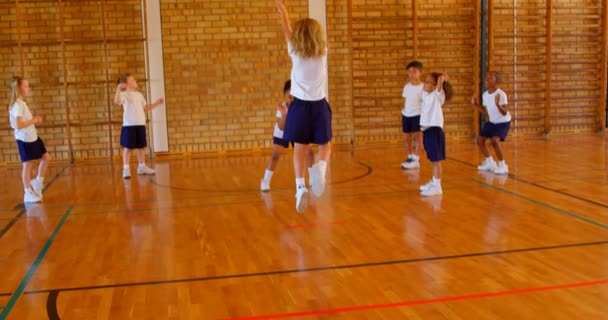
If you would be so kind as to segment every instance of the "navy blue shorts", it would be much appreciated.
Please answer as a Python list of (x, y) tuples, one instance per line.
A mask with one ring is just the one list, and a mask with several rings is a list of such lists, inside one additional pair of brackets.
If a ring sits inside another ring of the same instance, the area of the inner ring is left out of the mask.
[(423, 144), (426, 151), (427, 157), (431, 162), (441, 161), (446, 159), (445, 144), (445, 137), (443, 129), (440, 127), (430, 127), (423, 131)]
[(507, 135), (510, 128), (510, 122), (496, 123), (487, 122), (484, 125), (480, 133), (482, 137), (490, 138), (495, 137), (500, 137), (500, 141), (505, 141)]
[(402, 131), (405, 133), (413, 133), (418, 132), (421, 130), (420, 125), (420, 116), (408, 117), (402, 115)]
[(120, 142), (122, 147), (129, 149), (139, 149), (147, 147), (146, 132), (146, 126), (126, 126), (122, 128), (121, 133), (121, 137)]
[(287, 114), (283, 140), (289, 141), (302, 144), (308, 144), (312, 143), (322, 145), (329, 143), (332, 138), (332, 111), (326, 99), (315, 101), (305, 101), (294, 97), (294, 99)]
[(22, 162), (26, 162), (34, 160), (41, 159), (42, 157), (47, 151), (42, 140), (39, 137), (36, 141), (32, 142), (25, 142), (18, 140), (16, 140), (19, 151), (20, 157)]
[[(290, 141), (282, 139), (281, 138), (273, 137), (273, 144), (278, 145), (279, 145), (285, 148), (289, 148)], [(293, 143), (292, 144), (293, 146)]]

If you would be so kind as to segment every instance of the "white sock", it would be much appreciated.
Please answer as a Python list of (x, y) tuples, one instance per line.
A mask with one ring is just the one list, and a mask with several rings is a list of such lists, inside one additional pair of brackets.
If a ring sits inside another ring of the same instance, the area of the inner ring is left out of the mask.
[(502, 161), (499, 161), (499, 165), (504, 166), (506, 166), (506, 164), (504, 160), (500, 160)]
[(304, 187), (305, 187), (305, 178), (296, 178), (296, 188), (298, 189)]
[(273, 171), (267, 170), (265, 170), (265, 172), (263, 180), (268, 181), (266, 182), (270, 182), (271, 179), (273, 175)]
[(36, 179), (42, 184), (44, 180), (44, 177), (39, 176), (38, 175)]
[(123, 165), (123, 169), (130, 169), (130, 167), (127, 163), (126, 165)]
[(419, 156), (415, 154), (412, 154), (412, 158), (416, 161), (419, 161)]
[(146, 167), (145, 162), (143, 163), (139, 163), (139, 167), (141, 168)]
[(492, 156), (487, 157), (485, 160), (487, 163), (493, 162), (493, 160)]
[(433, 176), (432, 181), (435, 185), (440, 186), (441, 184), (441, 179), (439, 179), (434, 177)]
[(317, 166), (319, 170), (322, 177), (324, 177), (326, 173), (327, 167), (327, 162), (323, 160), (319, 160), (317, 163)]

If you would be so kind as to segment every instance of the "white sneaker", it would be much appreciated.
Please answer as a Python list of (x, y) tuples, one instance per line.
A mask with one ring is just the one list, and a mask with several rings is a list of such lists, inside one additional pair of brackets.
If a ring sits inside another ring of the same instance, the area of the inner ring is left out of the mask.
[(433, 184), (433, 181), (432, 180), (427, 183), (419, 187), (420, 191), (425, 191), (429, 189)]
[(499, 164), (495, 169), (493, 172), (498, 175), (508, 175), (508, 167), (507, 165), (503, 163), (501, 165), (499, 162)]
[(33, 189), (38, 195), (42, 196), (43, 190), (43, 186), (41, 182), (36, 178), (31, 180), (31, 185)]
[(410, 156), (408, 156), (407, 160), (401, 163), (400, 165), (404, 170), (405, 168), (405, 166), (411, 162), (415, 160)]
[(314, 173), (312, 174), (309, 173), (309, 178), (308, 187), (311, 187), (312, 189), (314, 179), (314, 175), (315, 177)]
[(29, 188), (24, 191), (24, 203), (32, 203), (41, 202), (42, 200), (42, 196), (38, 194), (32, 189)]
[(419, 161), (414, 159), (411, 160), (413, 161), (407, 161), (403, 163), (402, 163), (401, 167), (404, 169), (415, 169), (420, 167)]
[(263, 193), (264, 192), (270, 191), (270, 182), (263, 179), (262, 178), (260, 185), (260, 189)]
[(421, 192), (421, 195), (424, 196), (433, 196), (440, 195), (442, 194), (442, 190), (441, 185), (440, 185), (433, 183), (427, 189)]
[(312, 191), (315, 196), (319, 197), (323, 194), (325, 185), (325, 178), (321, 173), (319, 168), (316, 163), (314, 166), (313, 164), (313, 174), (311, 178), (310, 177), (311, 183), (311, 187)]
[(486, 160), (485, 162), (477, 167), (479, 171), (488, 171), (493, 172), (496, 168), (497, 166), (495, 161), (493, 160)]
[(308, 191), (306, 187), (300, 187), (297, 189), (296, 198), (296, 209), (298, 213), (301, 213), (307, 209), (308, 205)]
[(130, 170), (130, 168), (123, 168), (123, 179), (130, 179), (131, 175)]
[(145, 166), (138, 166), (137, 173), (139, 175), (153, 175), (157, 172), (155, 170), (148, 167), (144, 165)]

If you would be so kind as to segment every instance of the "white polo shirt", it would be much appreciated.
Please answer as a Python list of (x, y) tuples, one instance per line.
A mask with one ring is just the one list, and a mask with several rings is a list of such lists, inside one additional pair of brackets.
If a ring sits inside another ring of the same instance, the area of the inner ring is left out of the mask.
[(402, 95), (405, 100), (404, 107), (402, 110), (402, 115), (406, 117), (410, 117), (419, 116), (421, 113), (422, 98), (423, 88), (424, 84), (414, 85), (408, 83), (404, 86)]
[(121, 93), (121, 104), (123, 107), (123, 126), (141, 126), (146, 124), (146, 117), (144, 109), (147, 103), (144, 97), (140, 92), (132, 90), (127, 90), (122, 92)]
[(325, 49), (325, 53), (323, 56), (316, 58), (302, 58), (294, 52), (290, 42), (288, 42), (288, 51), (292, 61), (291, 82), (291, 95), (301, 100), (308, 101), (318, 101), (327, 97), (327, 84), (328, 80), (327, 63), (327, 48)]
[(442, 110), (442, 106), (445, 101), (445, 93), (443, 90), (439, 93), (436, 89), (430, 92), (423, 91), (422, 98), (422, 103), (420, 123), (420, 127), (439, 127), (443, 128), (444, 124), (444, 119)]
[(487, 92), (489, 91), (484, 92), (482, 96), (483, 105), (487, 110), (490, 122), (495, 124), (500, 123), (511, 122), (511, 116), (509, 112), (505, 115), (501, 113), (496, 104), (496, 96), (499, 96), (499, 105), (507, 105), (507, 96), (505, 92), (498, 88), (492, 93)]
[(9, 114), (10, 125), (14, 129), (14, 133), (15, 139), (25, 142), (35, 142), (38, 138), (37, 132), (34, 124), (24, 128), (18, 129), (17, 122), (17, 118), (21, 117), (23, 121), (29, 121), (33, 119), (33, 116), (26, 102), (20, 99), (17, 99), (10, 109)]

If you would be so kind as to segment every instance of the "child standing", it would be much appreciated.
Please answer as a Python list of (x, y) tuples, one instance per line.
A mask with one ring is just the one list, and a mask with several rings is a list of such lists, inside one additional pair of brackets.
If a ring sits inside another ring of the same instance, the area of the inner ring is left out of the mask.
[(442, 105), (452, 97), (452, 88), (448, 81), (448, 74), (431, 73), (425, 78), (420, 125), (423, 132), (423, 144), (427, 154), (428, 159), (431, 160), (433, 176), (431, 181), (420, 187), (422, 196), (433, 196), (442, 194), (441, 182), (442, 170), (440, 161), (445, 160), (446, 156), (445, 151), (445, 137), (443, 129), (444, 121), (442, 110)]
[[(288, 109), (293, 101), (293, 97), (291, 94), (291, 80), (287, 80), (284, 85), (283, 92), (285, 100), (277, 106), (277, 114), (276, 112), (277, 121), (274, 127), (272, 153), (271, 158), (265, 171), (264, 177), (261, 181), (260, 186), (260, 190), (264, 192), (270, 191), (270, 182), (277, 164), (284, 150), (288, 148), (290, 142), (283, 139), (286, 119)], [(309, 146), (306, 153), (309, 175), (311, 181), (313, 176), (314, 153), (311, 147)]]
[[(43, 142), (38, 136), (35, 125), (43, 123), (41, 116), (33, 116), (25, 100), (30, 93), (30, 89), (28, 81), (20, 77), (11, 77), (9, 85), (10, 89), (9, 118), (11, 126), (14, 130), (14, 133), (23, 167), (22, 170), (22, 181), (24, 188), (24, 203), (33, 203), (42, 201), (43, 182), (46, 169), (51, 158), (47, 151)], [(36, 179), (30, 180), (31, 174), (32, 161), (41, 159), (38, 169), (38, 173)]]
[(313, 167), (312, 192), (317, 196), (322, 195), (325, 185), (325, 176), (331, 151), (332, 129), (331, 125), (332, 113), (326, 98), (327, 74), (327, 51), (326, 40), (321, 26), (316, 20), (308, 18), (297, 21), (292, 28), (285, 5), (282, 0), (275, 0), (276, 7), (281, 17), (281, 22), (287, 43), (288, 52), (292, 62), (291, 81), (294, 100), (287, 115), (284, 139), (295, 143), (294, 150), (294, 168), (296, 179), (296, 211), (301, 212), (308, 207), (308, 191), (305, 185), (305, 155), (309, 144), (313, 143), (319, 145), (319, 160)]
[(420, 119), (422, 99), (423, 84), (420, 80), (423, 67), (422, 63), (418, 61), (413, 61), (407, 64), (406, 69), (410, 81), (404, 86), (402, 95), (405, 100), (404, 107), (402, 110), (402, 129), (405, 136), (406, 144), (408, 152), (408, 157), (406, 161), (400, 164), (403, 169), (414, 169), (420, 167), (419, 160), (419, 155), (420, 143), (422, 139), (422, 133), (420, 130)]
[[(490, 71), (486, 73), (486, 83), (487, 91), (483, 93), (482, 98), (483, 105), (479, 105), (477, 97), (473, 96), (470, 103), (482, 113), (488, 114), (489, 122), (485, 123), (478, 138), (478, 145), (481, 152), (485, 158), (484, 162), (478, 166), (478, 170), (494, 172), (495, 174), (508, 175), (508, 167), (505, 162), (502, 151), (500, 147), (500, 142), (505, 140), (510, 128), (511, 115), (507, 109), (507, 96), (505, 92), (496, 86), (501, 77), (499, 73)], [(485, 143), (489, 139), (499, 161), (497, 166), (490, 153)]]
[(161, 98), (152, 104), (148, 105), (143, 95), (136, 90), (138, 86), (136, 81), (132, 75), (128, 74), (122, 74), (118, 80), (118, 85), (114, 99), (115, 103), (123, 106), (123, 126), (121, 132), (121, 145), (124, 149), (123, 156), (123, 178), (128, 179), (131, 177), (129, 163), (131, 150), (136, 149), (138, 162), (137, 175), (154, 175), (155, 171), (145, 165), (145, 149), (147, 145), (146, 134), (146, 117), (145, 112), (163, 104), (165, 100)]

